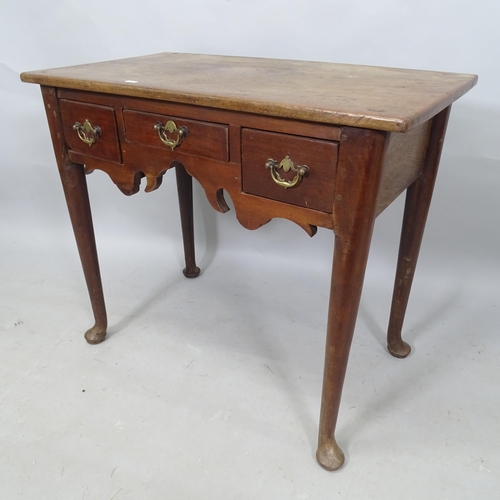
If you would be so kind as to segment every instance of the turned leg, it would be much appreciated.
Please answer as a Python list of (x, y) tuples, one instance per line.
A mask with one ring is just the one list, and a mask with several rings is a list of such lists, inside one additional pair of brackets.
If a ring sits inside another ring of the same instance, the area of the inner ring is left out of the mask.
[(447, 108), (437, 115), (433, 120), (425, 162), (422, 174), (407, 190), (402, 229), (394, 289), (387, 337), (388, 351), (397, 358), (404, 358), (408, 356), (411, 350), (410, 346), (402, 340), (401, 333), (423, 235), (432, 196), (447, 125), (450, 108)]
[(102, 342), (105, 338), (107, 326), (107, 318), (94, 233), (87, 187), (83, 165), (68, 163), (60, 167), (60, 172), (69, 213), (88, 290), (95, 320), (95, 325), (84, 334), (88, 343), (95, 344)]
[(367, 130), (347, 129), (342, 134), (333, 214), (334, 218), (335, 241), (328, 318), (324, 373), (317, 456), (318, 463), (327, 470), (335, 470), (341, 467), (345, 456), (335, 440), (335, 431), (343, 386), (359, 305), (375, 217), (375, 210), (383, 158), (386, 142), (385, 134)]
[(92, 220), (89, 198), (83, 165), (73, 163), (69, 160), (59, 110), (59, 104), (55, 88), (42, 86), (41, 89), (50, 130), (56, 159), (76, 240), (95, 320), (94, 326), (85, 333), (86, 340), (91, 344), (101, 343), (105, 338), (107, 326), (107, 319)]
[(193, 205), (193, 199), (192, 178), (181, 163), (177, 163), (175, 167), (181, 220), (184, 249), (186, 268), (182, 271), (187, 278), (195, 278), (199, 276), (200, 270), (196, 265), (195, 257), (194, 234)]

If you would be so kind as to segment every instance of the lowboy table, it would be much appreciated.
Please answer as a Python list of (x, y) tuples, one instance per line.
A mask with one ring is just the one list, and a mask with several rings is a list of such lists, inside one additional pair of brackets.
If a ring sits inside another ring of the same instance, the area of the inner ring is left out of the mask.
[(407, 190), (401, 241), (388, 332), (388, 351), (399, 359), (408, 356), (411, 347), (401, 339), (401, 331), (440, 157), (451, 104), (474, 86), (478, 77), (470, 75), (324, 63), (166, 53), (156, 55), (21, 74), (22, 81), (41, 84), (54, 149), (95, 318), (95, 324), (84, 336), (93, 345), (105, 339), (107, 320), (85, 175), (96, 169), (104, 171), (125, 195), (137, 193), (142, 177), (146, 177), (146, 192), (159, 188), (164, 173), (175, 166), (186, 263), (185, 277), (194, 278), (200, 274), (195, 262), (193, 227), (192, 176), (200, 182), (213, 208), (224, 213), (228, 209), (223, 194), (224, 189), (232, 197), (238, 221), (247, 229), (255, 229), (277, 217), (290, 219), (313, 237), (318, 226), (333, 230), (335, 237), (317, 461), (327, 470), (337, 470), (345, 458), (334, 437), (344, 378), (356, 319), (375, 218), (403, 191)]

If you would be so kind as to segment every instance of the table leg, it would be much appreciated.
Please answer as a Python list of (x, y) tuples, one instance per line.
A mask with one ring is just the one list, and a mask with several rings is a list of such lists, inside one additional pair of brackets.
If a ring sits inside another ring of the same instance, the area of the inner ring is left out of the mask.
[(178, 163), (175, 166), (181, 221), (186, 268), (182, 271), (187, 278), (195, 278), (199, 276), (200, 270), (196, 265), (195, 255), (194, 234), (193, 199), (192, 178), (187, 172), (182, 164)]
[(402, 340), (401, 333), (418, 257), (436, 178), (450, 110), (450, 106), (434, 117), (431, 129), (427, 153), (422, 174), (407, 190), (397, 267), (387, 339), (389, 353), (398, 358), (404, 358), (408, 356), (411, 350), (410, 346)]
[(336, 236), (332, 277), (332, 286), (330, 296), (330, 304), (328, 320), (323, 389), (317, 457), (318, 463), (328, 470), (336, 470), (344, 463), (344, 454), (337, 444), (334, 435), (348, 360), (357, 314), (368, 253), (369, 242), (360, 245), (353, 242), (346, 248), (340, 237)]
[(68, 163), (60, 166), (60, 173), (70, 217), (90, 298), (95, 320), (95, 325), (85, 333), (85, 338), (89, 344), (98, 344), (105, 339), (107, 327), (107, 318), (102, 285), (89, 199), (86, 180), (83, 165)]
[(88, 343), (95, 344), (102, 342), (105, 338), (107, 327), (107, 318), (100, 273), (86, 179), (83, 165), (73, 163), (69, 160), (59, 111), (59, 104), (55, 88), (41, 86), (45, 107), (56, 159), (63, 187), (69, 213), (92, 306), (95, 322), (94, 326), (85, 333), (85, 337)]
[(337, 175), (334, 208), (334, 218), (335, 242), (328, 318), (324, 373), (318, 448), (316, 456), (320, 465), (328, 470), (335, 470), (341, 467), (345, 456), (335, 440), (335, 431), (348, 358), (357, 316), (375, 217), (375, 210), (386, 142), (385, 134), (371, 131), (348, 129), (341, 138), (339, 166)]

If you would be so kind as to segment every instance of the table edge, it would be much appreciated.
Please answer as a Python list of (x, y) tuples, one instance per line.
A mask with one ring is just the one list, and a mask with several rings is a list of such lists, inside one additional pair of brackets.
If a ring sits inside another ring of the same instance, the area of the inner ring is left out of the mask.
[(392, 132), (406, 132), (430, 119), (462, 96), (475, 86), (478, 80), (477, 75), (466, 75), (471, 77), (445, 99), (438, 99), (422, 112), (402, 118), (395, 118), (363, 115), (299, 106), (294, 106), (284, 103), (259, 101), (254, 99), (231, 98), (201, 94), (195, 94), (122, 84), (89, 81), (46, 75), (38, 71), (20, 73), (20, 81), (52, 87), (149, 99), (171, 102), (182, 104), (196, 105), (219, 109), (314, 122), (339, 126), (346, 126)]

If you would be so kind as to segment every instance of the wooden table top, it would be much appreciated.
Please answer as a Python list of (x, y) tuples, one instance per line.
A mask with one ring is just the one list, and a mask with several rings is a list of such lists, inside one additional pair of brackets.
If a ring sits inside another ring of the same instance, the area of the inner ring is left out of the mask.
[(54, 69), (23, 73), (20, 78), (25, 82), (57, 87), (148, 98), (325, 123), (399, 132), (405, 132), (427, 120), (448, 106), (472, 88), (478, 82), (475, 75), (316, 62), (190, 54), (162, 53), (154, 55)]

